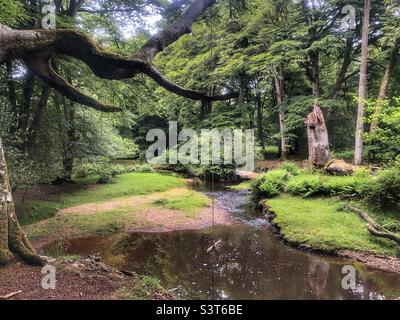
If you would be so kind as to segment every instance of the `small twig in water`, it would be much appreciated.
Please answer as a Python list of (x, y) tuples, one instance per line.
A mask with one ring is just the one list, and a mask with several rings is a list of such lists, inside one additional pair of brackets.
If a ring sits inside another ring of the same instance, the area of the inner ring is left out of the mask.
[(218, 245), (219, 244), (223, 241), (221, 240), (220, 240), (216, 242), (211, 246), (207, 249), (207, 253), (211, 252), (212, 250), (216, 250)]

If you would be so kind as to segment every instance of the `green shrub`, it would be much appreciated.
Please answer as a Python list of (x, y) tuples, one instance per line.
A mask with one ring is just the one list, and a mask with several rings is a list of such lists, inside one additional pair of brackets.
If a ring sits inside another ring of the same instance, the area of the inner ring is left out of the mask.
[(86, 161), (78, 164), (75, 170), (75, 176), (78, 178), (85, 178), (96, 175), (101, 176), (97, 183), (104, 184), (113, 183), (115, 176), (123, 174), (128, 172), (128, 167), (120, 164), (112, 164), (110, 160), (105, 158), (100, 158), (95, 161), (90, 162)]
[(395, 210), (400, 208), (400, 165), (398, 164), (393, 167), (388, 169), (381, 170), (378, 174), (377, 178), (374, 183), (371, 184), (367, 196), (368, 201), (372, 204), (377, 206)]
[(286, 191), (292, 194), (305, 197), (318, 196), (332, 196), (355, 197), (359, 198), (364, 196), (369, 188), (373, 180), (371, 176), (333, 176), (311, 175), (301, 175), (292, 178), (286, 185)]
[(221, 165), (214, 165), (202, 167), (202, 170), (201, 177), (207, 180), (207, 181), (211, 181), (212, 178), (216, 182), (230, 182), (235, 181), (237, 180), (236, 169), (235, 165), (223, 164)]
[(143, 164), (138, 164), (129, 168), (128, 171), (131, 172), (146, 173), (155, 172), (154, 168), (149, 164), (147, 163), (141, 163)]
[(301, 173), (301, 169), (294, 163), (290, 162), (283, 162), (285, 163), (281, 164), (279, 168), (283, 170), (285, 170), (291, 174), (291, 175), (296, 176), (300, 174)]
[(309, 197), (319, 195), (324, 195), (324, 186), (320, 176), (318, 175), (300, 175), (292, 178), (286, 185), (286, 191), (295, 195), (300, 195), (304, 197)]
[(283, 190), (285, 183), (289, 178), (291, 174), (287, 171), (282, 169), (278, 169), (276, 170), (270, 171), (265, 174), (261, 177), (256, 180), (252, 183), (252, 197), (255, 199), (259, 199), (263, 197), (270, 198), (277, 196)]
[(354, 151), (352, 148), (352, 150), (334, 151), (333, 154), (334, 158), (339, 159), (347, 160), (351, 160), (354, 159)]

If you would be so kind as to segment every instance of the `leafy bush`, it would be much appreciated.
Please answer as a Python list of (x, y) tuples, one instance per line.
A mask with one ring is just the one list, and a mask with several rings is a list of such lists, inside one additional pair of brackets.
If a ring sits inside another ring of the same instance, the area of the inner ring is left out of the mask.
[(286, 191), (295, 195), (300, 195), (304, 197), (307, 197), (324, 194), (324, 187), (321, 179), (319, 175), (300, 175), (292, 178), (286, 185)]
[(155, 172), (154, 168), (149, 164), (147, 163), (141, 163), (143, 164), (138, 164), (129, 168), (128, 169), (129, 172), (139, 172), (137, 173), (146, 172)]
[(370, 176), (333, 176), (311, 175), (301, 175), (292, 178), (286, 185), (286, 191), (295, 195), (299, 195), (304, 197), (319, 196), (334, 196), (357, 197), (363, 197), (371, 184), (373, 180)]
[(301, 169), (295, 164), (291, 162), (284, 162), (279, 168), (283, 170), (285, 170), (291, 174), (291, 175), (296, 176), (300, 174), (301, 174)]
[(333, 153), (333, 157), (337, 159), (350, 160), (354, 159), (354, 151), (352, 148), (351, 150), (335, 151)]
[(209, 181), (213, 178), (215, 182), (231, 182), (237, 180), (236, 169), (234, 165), (229, 165), (221, 164), (223, 165), (218, 165), (206, 166), (202, 167), (201, 172), (202, 170), (201, 177)]
[(390, 209), (400, 209), (400, 164), (398, 164), (393, 167), (388, 169), (381, 170), (378, 174), (377, 178), (374, 183), (372, 183), (367, 194), (367, 198), (371, 204)]
[(15, 148), (9, 147), (7, 150), (6, 154), (10, 176), (11, 185), (13, 189), (18, 188), (27, 188), (36, 185), (40, 183), (49, 183), (57, 177), (58, 172), (59, 171), (49, 167), (44, 163), (33, 160), (21, 151)]
[(259, 199), (263, 197), (270, 198), (277, 196), (283, 190), (285, 183), (289, 178), (291, 174), (287, 171), (282, 169), (279, 169), (268, 172), (260, 178), (254, 181), (252, 185), (252, 197), (255, 199)]
[(86, 178), (95, 175), (99, 175), (100, 177), (98, 181), (99, 184), (108, 184), (114, 182), (114, 177), (128, 172), (128, 167), (124, 166), (120, 164), (112, 164), (110, 160), (105, 158), (100, 158), (95, 161), (91, 162), (87, 161), (81, 163), (76, 166), (75, 173), (76, 177), (81, 178)]

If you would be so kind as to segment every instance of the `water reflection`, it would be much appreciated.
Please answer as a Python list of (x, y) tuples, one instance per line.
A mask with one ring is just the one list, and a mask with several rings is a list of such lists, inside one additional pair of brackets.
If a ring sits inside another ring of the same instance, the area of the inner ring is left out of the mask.
[[(158, 277), (166, 288), (172, 289), (183, 298), (199, 299), (380, 299), (386, 297), (391, 298), (400, 296), (400, 276), (369, 269), (361, 265), (356, 265), (357, 273), (357, 290), (345, 290), (341, 287), (343, 262), (328, 258), (312, 255), (289, 247), (281, 243), (263, 227), (242, 224), (231, 227), (220, 227), (198, 231), (188, 231), (164, 233), (142, 233), (130, 234), (120, 233), (107, 237), (98, 237), (81, 240), (73, 240), (62, 244), (62, 250), (70, 254), (79, 254), (83, 255), (100, 254), (105, 262), (120, 268)], [(207, 249), (217, 240), (222, 240), (216, 251), (207, 254)], [(58, 244), (55, 244), (47, 250), (54, 255)]]

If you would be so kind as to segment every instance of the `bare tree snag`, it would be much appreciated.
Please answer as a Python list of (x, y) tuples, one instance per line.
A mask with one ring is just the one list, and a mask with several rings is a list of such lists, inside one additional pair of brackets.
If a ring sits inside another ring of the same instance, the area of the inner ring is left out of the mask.
[(313, 108), (313, 111), (309, 114), (305, 120), (305, 125), (307, 128), (307, 133), (309, 153), (309, 162), (311, 166), (316, 167), (323, 167), (327, 164), (331, 157), (330, 153), (328, 133), (323, 114), (317, 102), (316, 102)]
[(14, 204), (12, 197), (7, 168), (5, 160), (3, 146), (0, 138), (0, 265), (8, 264), (13, 257), (13, 253), (19, 255), (22, 259), (31, 264), (38, 265), (44, 265), (44, 260), (40, 258), (30, 244), (24, 232), (21, 228), (17, 220)]

